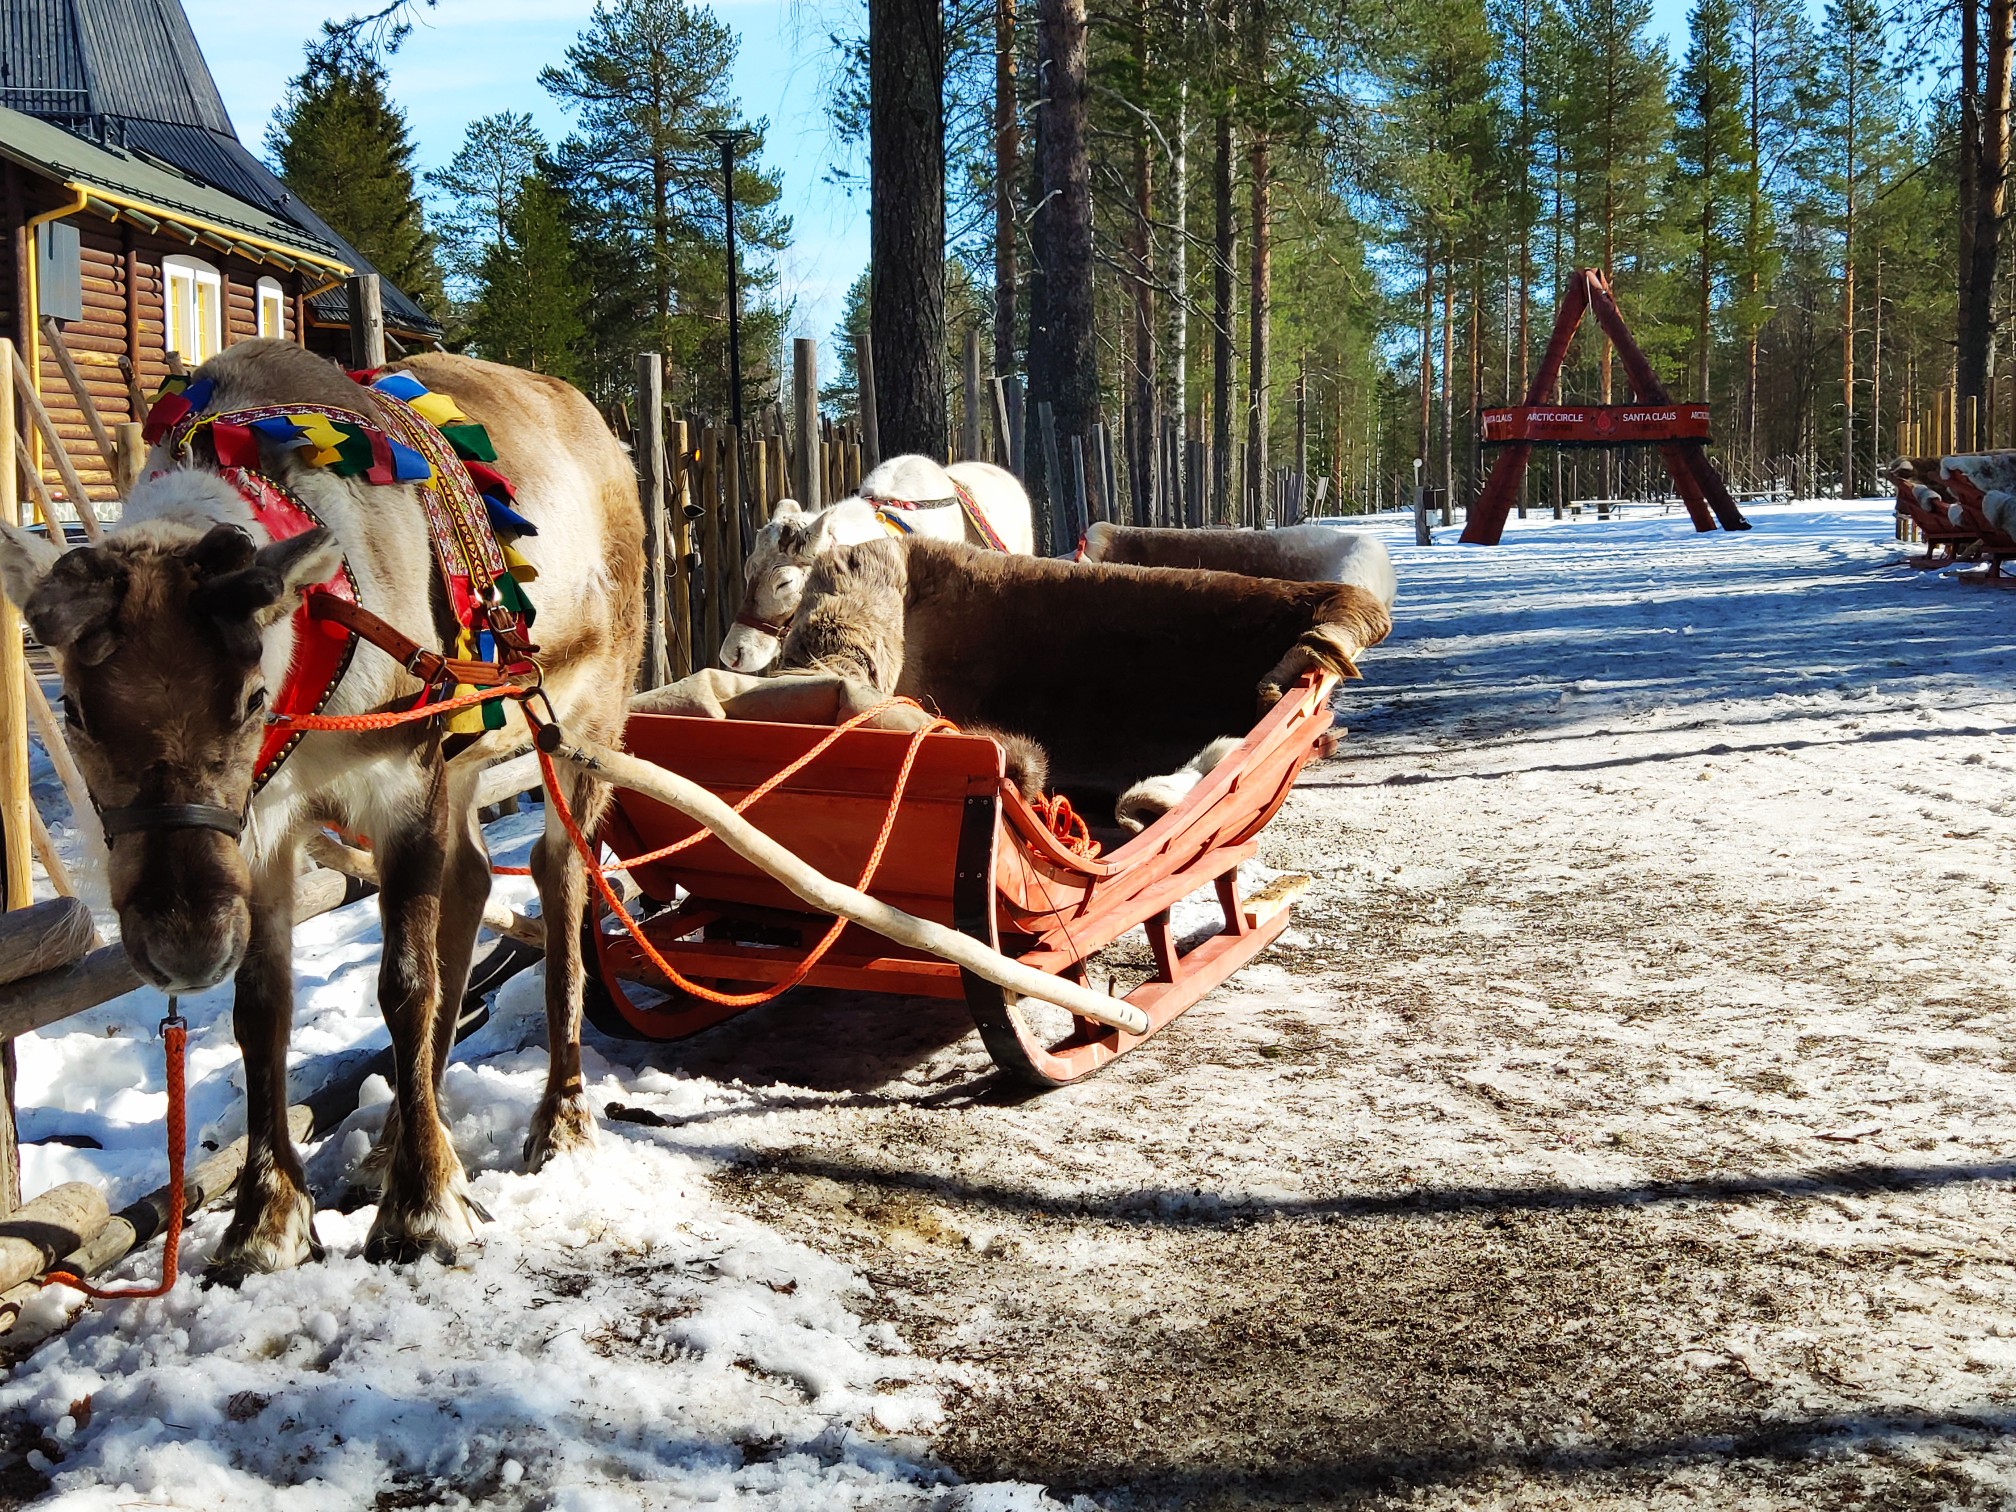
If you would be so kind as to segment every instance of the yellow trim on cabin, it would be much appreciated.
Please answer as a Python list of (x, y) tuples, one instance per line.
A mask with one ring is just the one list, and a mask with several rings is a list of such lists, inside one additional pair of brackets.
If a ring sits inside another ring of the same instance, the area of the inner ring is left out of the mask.
[[(89, 197), (83, 189), (73, 184), (65, 184), (77, 198), (74, 204), (60, 207), (28, 218), (23, 229), (28, 240), (26, 303), (29, 319), (26, 333), (27, 363), (31, 390), (39, 401), (42, 390), (40, 331), (39, 273), (40, 251), (36, 235), (40, 226), (82, 211)], [(40, 426), (30, 425), (30, 459), (39, 477), (44, 461)], [(0, 387), (0, 393), (11, 387), (12, 375), (8, 375)], [(48, 522), (53, 531), (55, 522)]]
[[(259, 235), (223, 225), (183, 211), (171, 209), (101, 188), (66, 182), (65, 188), (121, 209), (132, 209), (224, 238), (228, 249), (242, 254), (245, 248), (287, 259), (280, 265), (292, 269), (304, 262), (332, 271), (341, 279), (355, 272), (352, 266), (322, 255), (298, 249)], [(269, 260), (263, 256), (255, 260)]]

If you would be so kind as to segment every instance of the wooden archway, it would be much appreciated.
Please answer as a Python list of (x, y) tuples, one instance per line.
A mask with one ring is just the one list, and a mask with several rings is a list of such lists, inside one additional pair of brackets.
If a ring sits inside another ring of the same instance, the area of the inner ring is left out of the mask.
[[(1529, 385), (1524, 405), (1488, 413), (1479, 440), (1504, 446), (1481, 495), (1470, 510), (1460, 541), (1470, 544), (1499, 544), (1506, 519), (1520, 492), (1534, 444), (1607, 445), (1657, 445), (1697, 531), (1750, 529), (1706, 453), (1706, 406), (1676, 406), (1629, 332), (1606, 279), (1597, 269), (1582, 269), (1570, 279), (1542, 364)], [(1591, 313), (1617, 350), (1638, 405), (1627, 413), (1624, 407), (1578, 407), (1579, 415), (1557, 414), (1548, 406), (1571, 342), (1585, 312)]]

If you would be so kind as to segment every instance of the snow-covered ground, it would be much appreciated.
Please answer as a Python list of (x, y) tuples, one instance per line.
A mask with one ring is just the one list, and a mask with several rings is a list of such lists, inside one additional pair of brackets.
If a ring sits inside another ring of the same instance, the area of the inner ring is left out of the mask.
[[(542, 1068), (537, 974), (516, 979), (450, 1071), (456, 1139), (495, 1222), (458, 1268), (373, 1269), (358, 1255), (371, 1210), (319, 1214), (328, 1261), (226, 1293), (185, 1281), (164, 1301), (93, 1310), (0, 1382), (0, 1421), (23, 1461), (0, 1488), (70, 1506), (762, 1506), (1035, 1507), (1082, 1496), (1090, 1506), (2016, 1506), (2016, 840), (2016, 597), (1900, 567), (1887, 504), (1758, 507), (1752, 533), (1695, 537), (1682, 518), (1514, 523), (1501, 549), (1413, 548), (1406, 523), (1382, 519), (1402, 578), (1396, 633), (1339, 701), (1352, 735), (1267, 831), (1261, 861), (1316, 879), (1283, 943), (1154, 1042), (1086, 1085), (1031, 1099), (997, 1083), (958, 1006), (805, 994), (680, 1046), (591, 1045), (591, 1093), (654, 1121), (608, 1123), (593, 1154), (527, 1178), (514, 1155)], [(126, 1199), (159, 1181), (158, 1002), (138, 993), (20, 1045), (24, 1136), (90, 1135), (103, 1149), (31, 1145), (24, 1185), (96, 1176)], [(368, 905), (304, 925), (297, 1060), (302, 1078), (383, 1037), (370, 1001), (377, 940)], [(213, 1142), (235, 1134), (236, 1057), (220, 992), (194, 1002), (193, 1113)], [(371, 1106), (314, 1157), (330, 1198), (383, 1109)], [(223, 1222), (210, 1214), (191, 1233), (197, 1263)]]

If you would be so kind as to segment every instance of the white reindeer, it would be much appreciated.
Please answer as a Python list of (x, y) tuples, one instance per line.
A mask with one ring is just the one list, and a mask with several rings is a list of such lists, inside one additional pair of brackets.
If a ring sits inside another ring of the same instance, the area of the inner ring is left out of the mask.
[(745, 568), (745, 599), (720, 649), (721, 665), (732, 671), (760, 675), (774, 664), (802, 594), (809, 566), (836, 547), (877, 539), (892, 534), (911, 534), (984, 546), (995, 544), (973, 526), (957, 493), (962, 485), (998, 541), (1013, 554), (1033, 553), (1033, 524), (1029, 498), (1012, 473), (986, 462), (970, 461), (944, 466), (919, 453), (889, 458), (863, 478), (858, 494), (817, 512), (806, 512), (795, 500), (781, 500), (768, 523), (759, 531)]

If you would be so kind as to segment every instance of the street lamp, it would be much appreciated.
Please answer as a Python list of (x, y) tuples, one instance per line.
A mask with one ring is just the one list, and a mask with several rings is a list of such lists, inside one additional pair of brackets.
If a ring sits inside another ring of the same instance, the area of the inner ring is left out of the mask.
[(707, 131), (704, 135), (721, 149), (724, 184), (725, 235), (727, 262), (728, 343), (730, 376), (731, 420), (739, 436), (743, 425), (742, 402), (743, 397), (739, 335), (739, 298), (735, 218), (734, 172), (736, 152), (741, 144), (755, 134), (745, 128), (721, 128)]

